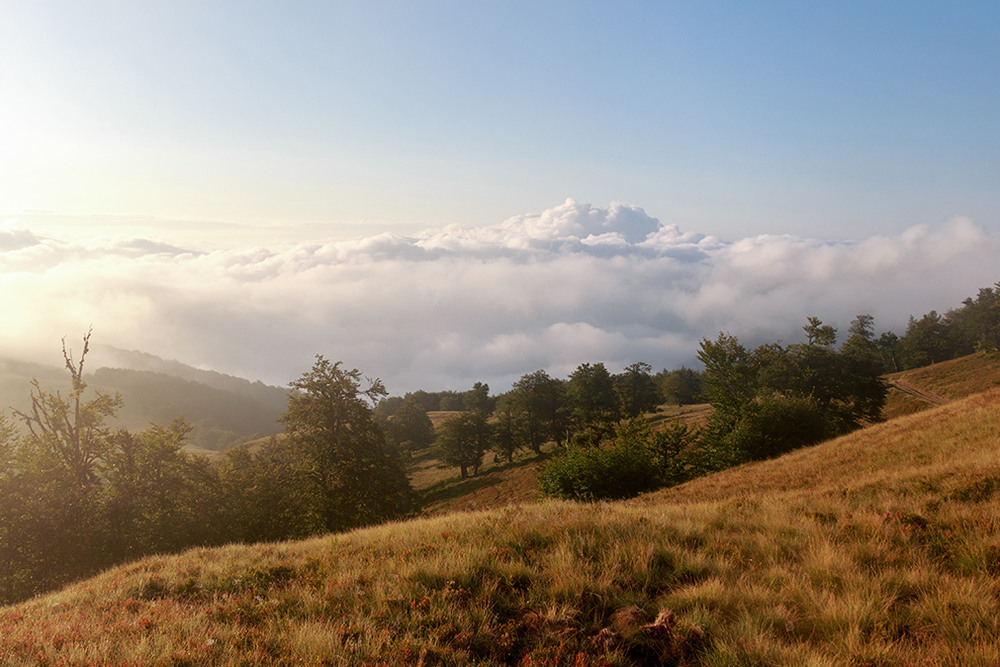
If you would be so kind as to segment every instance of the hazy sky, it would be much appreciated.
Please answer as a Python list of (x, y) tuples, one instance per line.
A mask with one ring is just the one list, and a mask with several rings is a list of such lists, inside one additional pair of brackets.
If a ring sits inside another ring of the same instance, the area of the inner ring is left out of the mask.
[(690, 362), (698, 338), (722, 328), (790, 337), (807, 314), (824, 317), (845, 328), (852, 314), (869, 311), (898, 329), (908, 314), (947, 308), (995, 280), (1000, 211), (1000, 5), (988, 2), (281, 2), (60, 2), (0, 0), (0, 296), (6, 304), (1, 346), (18, 354), (94, 325), (96, 340), (277, 382), (296, 377), (318, 352), (385, 378), (391, 391), (462, 386), (479, 378), (501, 382), (541, 366), (557, 372), (583, 361)]

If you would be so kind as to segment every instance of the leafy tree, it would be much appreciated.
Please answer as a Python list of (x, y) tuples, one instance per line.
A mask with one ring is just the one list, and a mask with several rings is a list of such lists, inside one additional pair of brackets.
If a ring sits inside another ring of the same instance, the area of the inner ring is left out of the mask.
[(807, 337), (807, 341), (808, 345), (833, 346), (836, 342), (837, 329), (829, 325), (824, 325), (821, 320), (816, 317), (807, 317), (808, 324), (802, 327)]
[(463, 396), (463, 406), (465, 410), (472, 411), (477, 411), (487, 416), (493, 412), (494, 408), (495, 400), (489, 396), (489, 385), (481, 382), (476, 382), (472, 389), (468, 390)]
[(116, 561), (157, 553), (173, 551), (195, 545), (205, 545), (225, 541), (218, 511), (219, 484), (215, 471), (204, 457), (193, 456), (182, 451), (191, 426), (181, 418), (177, 418), (169, 426), (153, 425), (136, 435), (123, 429), (115, 432), (111, 438), (113, 444), (108, 460), (103, 501), (108, 523), (115, 527), (109, 536), (109, 547)]
[(863, 422), (880, 420), (887, 388), (879, 376), (880, 368), (877, 358), (855, 344), (842, 353), (815, 342), (784, 347), (776, 343), (764, 345), (750, 352), (732, 336), (721, 334), (715, 342), (703, 341), (699, 355), (705, 365), (706, 394), (715, 408), (707, 426), (706, 441), (710, 446), (729, 451), (736, 462), (741, 458), (757, 458), (772, 455), (856, 428)]
[(900, 370), (899, 354), (900, 346), (900, 341), (898, 336), (890, 331), (882, 333), (876, 341), (876, 345), (881, 363), (883, 373), (896, 372)]
[(701, 373), (683, 366), (681, 368), (671, 371), (662, 370), (654, 376), (664, 401), (683, 405), (695, 403), (699, 400), (702, 392)]
[(702, 340), (698, 354), (699, 360), (704, 364), (703, 379), (705, 397), (715, 407), (716, 421), (731, 421), (737, 419), (755, 399), (759, 390), (757, 371), (752, 355), (735, 336), (721, 332), (715, 341)]
[(441, 424), (438, 440), (442, 458), (445, 462), (460, 467), (462, 480), (468, 477), (468, 469), (472, 467), (473, 475), (477, 474), (485, 453), (490, 445), (491, 429), (483, 413), (479, 411), (467, 411), (451, 417)]
[(492, 448), (496, 454), (509, 462), (513, 462), (515, 454), (527, 445), (525, 424), (515, 406), (511, 394), (506, 394), (498, 400), (494, 416)]
[(453, 391), (439, 392), (439, 400), (440, 410), (445, 411), (460, 411), (464, 409), (464, 396)]
[(100, 482), (100, 467), (108, 452), (110, 430), (105, 423), (107, 419), (113, 417), (122, 402), (120, 396), (98, 391), (92, 399), (84, 401), (83, 395), (87, 385), (83, 378), (84, 363), (89, 350), (90, 331), (83, 337), (83, 349), (78, 362), (67, 350), (64, 338), (62, 347), (65, 366), (70, 373), (72, 383), (69, 395), (65, 398), (58, 392), (51, 393), (42, 391), (37, 380), (32, 381), (31, 408), (25, 412), (14, 410), (15, 414), (27, 428), (29, 433), (29, 448), (38, 456), (46, 457), (48, 463), (59, 468), (72, 477), (81, 490), (91, 489)]
[(975, 299), (971, 298), (964, 299), (962, 308), (948, 311), (945, 317), (955, 354), (969, 354), (977, 350), (995, 351), (1000, 345), (1000, 282), (993, 287), (980, 289)]
[(643, 362), (637, 362), (625, 368), (622, 373), (614, 376), (614, 383), (624, 417), (629, 418), (636, 417), (642, 414), (655, 411), (662, 401), (662, 395), (651, 374), (652, 367), (648, 364)]
[(435, 437), (433, 425), (421, 403), (409, 395), (402, 403), (386, 424), (387, 431), (392, 441), (401, 449), (406, 451), (424, 449), (434, 441)]
[(242, 542), (277, 541), (307, 537), (327, 531), (315, 485), (309, 475), (308, 461), (298, 456), (295, 450), (276, 437), (272, 437), (268, 442), (255, 451), (240, 447), (230, 450), (219, 466), (224, 508), (230, 540)]
[(612, 377), (602, 362), (593, 364), (587, 363), (580, 364), (569, 377), (565, 391), (567, 406), (574, 422), (579, 429), (589, 426), (608, 426), (617, 420), (619, 415), (619, 404)]
[(386, 446), (384, 435), (372, 418), (372, 405), (386, 392), (380, 380), (368, 380), (368, 387), (362, 387), (360, 370), (343, 370), (340, 362), (333, 363), (318, 355), (312, 369), (290, 384), (293, 390), (287, 410), (280, 420), (285, 425), (288, 442), (304, 460), (317, 498), (324, 528), (333, 531), (379, 522), (400, 516), (408, 511), (412, 504), (410, 487), (399, 460)]
[(537, 454), (541, 454), (541, 445), (551, 440), (555, 440), (557, 444), (561, 444), (565, 436), (566, 414), (564, 403), (565, 390), (561, 381), (551, 377), (542, 369), (523, 375), (514, 386), (512, 393), (517, 408), (524, 420), (529, 445)]
[(907, 329), (901, 341), (903, 359), (905, 368), (916, 368), (947, 360), (954, 356), (953, 349), (949, 334), (949, 322), (933, 310), (918, 319), (910, 316)]

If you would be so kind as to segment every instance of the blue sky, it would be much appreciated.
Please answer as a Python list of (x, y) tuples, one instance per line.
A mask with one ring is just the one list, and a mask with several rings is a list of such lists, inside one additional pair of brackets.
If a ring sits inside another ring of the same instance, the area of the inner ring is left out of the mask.
[(995, 282), (1000, 243), (1000, 4), (985, 2), (339, 2), (57, 2), (0, 1), (0, 296), (6, 305), (0, 345), (8, 353), (58, 362), (58, 340), (94, 326), (95, 341), (276, 383), (294, 379), (318, 352), (385, 379), (391, 391), (466, 387), (483, 379), (499, 390), (536, 367), (564, 376), (581, 362), (605, 361), (613, 370), (642, 359), (660, 368), (692, 363), (698, 340), (726, 329), (753, 342), (796, 339), (810, 314), (845, 330), (854, 314), (873, 313), (879, 328), (903, 332), (908, 315), (947, 309)]
[(857, 2), (686, 2), (682, 3), (472, 2), (233, 3), (176, 1), (167, 3), (101, 2), (6, 2), (0, 35), (5, 153), (0, 208), (8, 218), (23, 210), (141, 215), (287, 226), (308, 222), (343, 228), (491, 224), (519, 213), (545, 210), (569, 197), (598, 204), (621, 201), (641, 207), (664, 222), (733, 239), (751, 233), (790, 233), (844, 239), (964, 215), (992, 226), (1000, 210), (1000, 131), (999, 7), (995, 3)]

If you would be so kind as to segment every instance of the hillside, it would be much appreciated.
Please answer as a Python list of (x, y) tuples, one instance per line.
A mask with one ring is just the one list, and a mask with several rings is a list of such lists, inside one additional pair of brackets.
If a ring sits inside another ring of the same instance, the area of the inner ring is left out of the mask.
[(732, 664), (983, 665), (1000, 663), (1000, 389), (994, 389), (779, 458), (727, 471), (630, 502), (591, 505), (551, 502), (417, 520), (293, 543), (204, 549), (129, 564), (54, 594), (0, 610), (0, 652), (8, 664), (470, 664)]
[[(189, 441), (193, 451), (218, 450), (255, 437), (278, 433), (281, 429), (276, 420), (287, 408), (287, 390), (209, 371), (204, 371), (136, 352), (118, 355), (113, 359), (128, 361), (146, 369), (100, 367), (86, 374), (85, 379), (91, 388), (121, 394), (124, 404), (118, 414), (117, 426), (140, 431), (151, 423), (166, 424), (181, 415), (194, 426)], [(30, 405), (31, 381), (36, 378), (44, 391), (60, 391), (65, 395), (69, 387), (69, 377), (64, 368), (0, 358), (0, 409), (10, 413), (10, 409), (27, 410)]]
[(957, 399), (1000, 386), (1000, 359), (982, 354), (973, 354), (911, 370), (891, 374), (885, 377), (891, 386), (884, 414), (889, 419), (926, 409), (934, 405)]

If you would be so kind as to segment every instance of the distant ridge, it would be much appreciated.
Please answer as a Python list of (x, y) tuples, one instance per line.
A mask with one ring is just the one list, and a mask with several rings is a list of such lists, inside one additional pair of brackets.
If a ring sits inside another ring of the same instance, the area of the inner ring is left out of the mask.
[[(222, 450), (240, 442), (277, 433), (282, 430), (276, 421), (287, 406), (288, 390), (213, 371), (198, 369), (174, 360), (166, 360), (151, 354), (96, 345), (85, 369), (85, 378), (91, 388), (121, 394), (125, 404), (118, 414), (118, 426), (136, 430), (144, 429), (151, 423), (166, 424), (181, 415), (194, 426), (189, 441), (194, 450)], [(67, 392), (69, 385), (67, 372), (60, 367), (12, 359), (0, 359), (0, 410), (25, 409), (30, 405), (31, 380), (37, 379), (43, 390)]]

